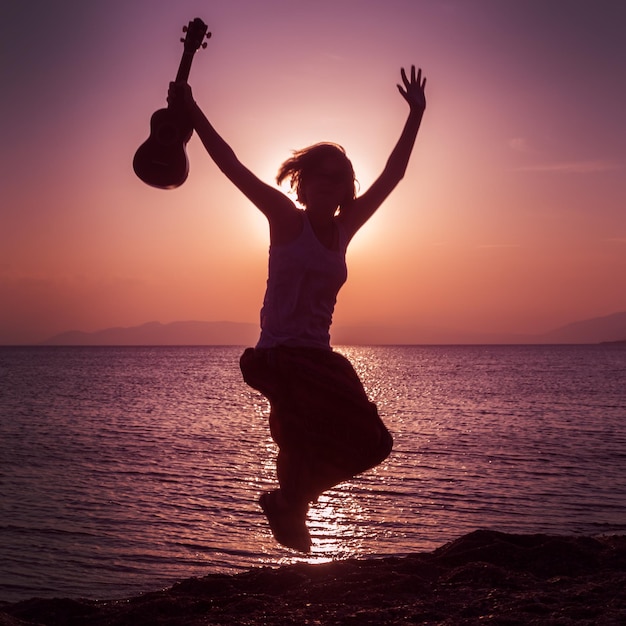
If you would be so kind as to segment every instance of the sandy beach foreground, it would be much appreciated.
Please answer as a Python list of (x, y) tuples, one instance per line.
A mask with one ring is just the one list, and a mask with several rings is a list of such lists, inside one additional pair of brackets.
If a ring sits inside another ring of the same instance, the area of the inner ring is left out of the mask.
[(39, 624), (48, 626), (179, 625), (191, 626), (213, 624), (441, 624), (457, 626), (467, 624), (567, 624), (626, 625), (626, 535), (595, 538), (536, 535), (516, 535), (480, 530), (453, 541), (430, 553), (380, 559), (355, 559), (315, 565), (302, 564), (273, 568), (259, 568), (235, 575), (215, 575), (183, 581), (168, 589), (122, 600), (96, 601), (61, 599), (34, 599), (12, 604), (0, 604), (0, 626), (10, 626)]

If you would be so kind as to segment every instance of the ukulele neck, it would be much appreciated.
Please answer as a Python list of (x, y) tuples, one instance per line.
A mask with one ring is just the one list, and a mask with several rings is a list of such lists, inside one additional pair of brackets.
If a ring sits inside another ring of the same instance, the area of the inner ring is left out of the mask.
[(176, 77), (176, 82), (187, 82), (189, 75), (192, 63), (194, 56), (195, 50), (193, 51), (184, 51), (181, 60)]
[(184, 49), (176, 78), (176, 82), (187, 82), (195, 52), (201, 47), (206, 47), (207, 44), (202, 41), (206, 38), (210, 38), (211, 34), (207, 32), (207, 26), (200, 18), (196, 18), (187, 25), (183, 30), (186, 34), (185, 38), (181, 39), (184, 44)]

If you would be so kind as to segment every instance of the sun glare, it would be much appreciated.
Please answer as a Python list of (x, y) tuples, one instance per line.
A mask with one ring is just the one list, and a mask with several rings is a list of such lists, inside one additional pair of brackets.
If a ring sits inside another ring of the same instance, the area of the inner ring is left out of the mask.
[(357, 498), (350, 492), (348, 484), (319, 497), (318, 503), (312, 505), (309, 511), (308, 523), (314, 543), (312, 555), (306, 559), (311, 563), (325, 562), (339, 558), (348, 558), (358, 555), (361, 551), (367, 535), (366, 513)]

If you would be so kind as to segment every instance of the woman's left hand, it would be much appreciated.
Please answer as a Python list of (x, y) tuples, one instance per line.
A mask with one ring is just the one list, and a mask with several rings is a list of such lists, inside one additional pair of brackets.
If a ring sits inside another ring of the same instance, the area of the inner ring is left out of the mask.
[(411, 66), (410, 80), (407, 76), (404, 68), (401, 68), (401, 76), (404, 87), (398, 84), (397, 86), (400, 93), (408, 103), (412, 111), (423, 113), (426, 107), (425, 89), (426, 81), (426, 77), (422, 78), (422, 72), (421, 67), (417, 72), (417, 76), (415, 66)]

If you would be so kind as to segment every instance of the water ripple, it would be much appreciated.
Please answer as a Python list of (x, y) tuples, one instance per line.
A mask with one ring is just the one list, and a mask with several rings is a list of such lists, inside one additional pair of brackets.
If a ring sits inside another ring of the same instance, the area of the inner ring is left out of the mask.
[(299, 557), (274, 543), (256, 501), (260, 491), (274, 487), (275, 446), (268, 435), (266, 401), (243, 383), (237, 367), (240, 348), (2, 348), (0, 357), (0, 600), (15, 600), (32, 596), (122, 597), (165, 586), (186, 577), (301, 561), (319, 562), (358, 555), (371, 556), (429, 550), (481, 526), (508, 532), (605, 533), (626, 532), (626, 350), (607, 346), (484, 347), (343, 347), (396, 438), (393, 455), (376, 469), (323, 495), (311, 510), (310, 523), (314, 544), (311, 557)]

